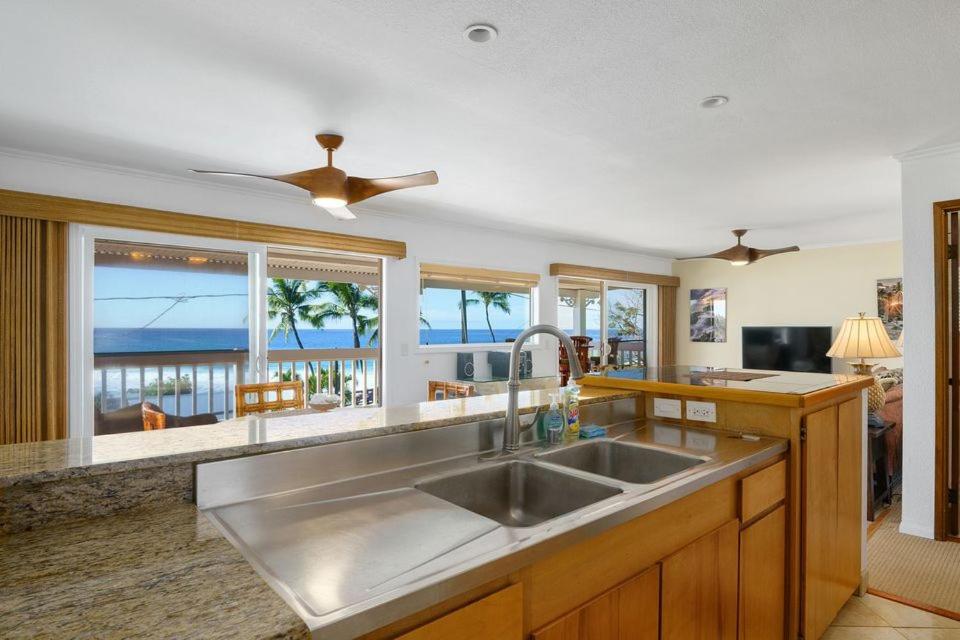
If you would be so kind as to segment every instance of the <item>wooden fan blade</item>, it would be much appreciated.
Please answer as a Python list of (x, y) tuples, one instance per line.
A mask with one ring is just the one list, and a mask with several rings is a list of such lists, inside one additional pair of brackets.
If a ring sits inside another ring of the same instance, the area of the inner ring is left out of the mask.
[(342, 220), (356, 220), (357, 216), (345, 206), (343, 207), (329, 207), (325, 209), (335, 218)]
[(348, 204), (352, 204), (386, 192), (414, 187), (438, 184), (438, 176), (434, 170), (420, 173), (403, 176), (380, 178), (361, 178), (352, 176), (347, 178), (347, 184)]
[(286, 175), (274, 176), (235, 172), (190, 169), (191, 172), (200, 174), (230, 176), (251, 177), (278, 181), (309, 190), (309, 183), (307, 181), (313, 170)]
[(791, 252), (799, 251), (799, 246), (791, 246), (775, 249), (750, 249), (750, 261), (752, 262), (774, 255)]
[(250, 177), (267, 179), (276, 180), (276, 177), (264, 175), (245, 173), (210, 170), (205, 170), (189, 169), (191, 172), (199, 174), (246, 177)]
[(680, 258), (680, 260), (701, 259), (716, 259), (732, 261), (741, 260), (747, 260), (747, 248), (741, 245), (736, 245), (725, 250), (717, 252), (712, 254), (687, 258)]

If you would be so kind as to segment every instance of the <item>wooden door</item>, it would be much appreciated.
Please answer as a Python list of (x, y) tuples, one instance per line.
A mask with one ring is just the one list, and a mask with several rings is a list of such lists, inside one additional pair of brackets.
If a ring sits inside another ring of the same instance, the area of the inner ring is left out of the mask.
[(735, 640), (737, 633), (738, 598), (738, 572), (739, 520), (732, 520), (713, 532), (701, 538), (665, 559), (662, 564), (661, 640)]
[(802, 515), (803, 525), (802, 630), (804, 637), (819, 638), (859, 584), (860, 575), (862, 515), (861, 450), (862, 431), (861, 418), (861, 400), (857, 398), (811, 414), (804, 418), (806, 434), (802, 444), (802, 464), (803, 482)]
[(740, 640), (768, 640), (783, 639), (785, 634), (786, 572), (786, 508), (782, 506), (740, 531), (740, 549), (739, 636)]
[(397, 640), (443, 640), (454, 638), (461, 640), (487, 640), (493, 638), (508, 640), (522, 640), (522, 617), (523, 593), (521, 584), (514, 584), (454, 611), (446, 615), (398, 637)]
[(659, 640), (660, 565), (655, 565), (632, 579), (532, 634), (532, 640)]

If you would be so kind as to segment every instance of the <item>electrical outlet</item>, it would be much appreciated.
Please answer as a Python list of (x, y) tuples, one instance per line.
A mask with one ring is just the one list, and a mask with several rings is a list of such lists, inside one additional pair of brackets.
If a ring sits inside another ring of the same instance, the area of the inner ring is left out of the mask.
[(681, 400), (661, 398), (654, 397), (654, 415), (658, 417), (677, 419), (681, 419), (682, 415)]
[(716, 405), (712, 402), (686, 401), (686, 419), (704, 422), (716, 423)]

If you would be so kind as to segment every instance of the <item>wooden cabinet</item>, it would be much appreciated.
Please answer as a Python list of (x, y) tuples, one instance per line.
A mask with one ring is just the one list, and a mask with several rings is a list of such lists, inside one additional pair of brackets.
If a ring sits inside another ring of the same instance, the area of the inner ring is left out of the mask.
[(616, 588), (602, 595), (576, 610), (535, 632), (531, 636), (533, 640), (658, 640), (659, 634), (660, 567), (656, 565)]
[(808, 638), (819, 638), (859, 584), (862, 522), (861, 445), (860, 398), (808, 414), (804, 419), (805, 434), (801, 448), (804, 489), (802, 502), (804, 529), (802, 634)]
[(738, 574), (739, 520), (732, 520), (713, 532), (701, 538), (665, 559), (662, 564), (661, 640), (735, 640), (737, 633), (738, 595)]
[(744, 640), (775, 640), (785, 638), (786, 568), (786, 508), (781, 506), (740, 531), (740, 546), (739, 639)]
[(514, 584), (454, 611), (398, 637), (397, 640), (443, 640), (453, 638), (460, 640), (488, 640), (492, 638), (507, 640), (522, 640), (522, 618), (523, 592), (521, 584)]

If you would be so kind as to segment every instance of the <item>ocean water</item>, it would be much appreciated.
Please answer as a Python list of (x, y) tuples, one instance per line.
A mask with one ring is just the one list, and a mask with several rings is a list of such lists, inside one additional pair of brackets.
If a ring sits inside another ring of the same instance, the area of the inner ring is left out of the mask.
[[(171, 351), (213, 351), (248, 350), (248, 333), (246, 329), (209, 328), (96, 328), (94, 332), (94, 353), (99, 354), (133, 353)], [(305, 348), (353, 348), (353, 334), (351, 330), (333, 329), (312, 329), (298, 329)], [(460, 344), (461, 333), (459, 329), (420, 329), (420, 344)], [(270, 349), (294, 349), (299, 348), (292, 333), (285, 338), (282, 334), (275, 335), (269, 344)], [(491, 337), (488, 329), (470, 329), (468, 335), (470, 343), (491, 343)], [(494, 329), (495, 342), (503, 342), (518, 335), (521, 329)], [(376, 340), (371, 343), (369, 334), (360, 337), (360, 347), (377, 346)]]

